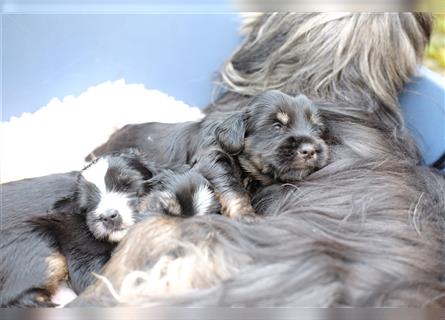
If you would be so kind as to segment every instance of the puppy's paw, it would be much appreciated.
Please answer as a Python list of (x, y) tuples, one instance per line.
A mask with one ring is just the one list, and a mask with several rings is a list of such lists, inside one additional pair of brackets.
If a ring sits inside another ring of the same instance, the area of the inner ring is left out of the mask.
[(221, 209), (221, 213), (226, 216), (233, 219), (237, 219), (243, 216), (255, 216), (255, 212), (251, 204), (248, 196), (235, 194), (235, 193), (220, 194)]
[(26, 308), (54, 308), (59, 305), (55, 303), (51, 300), (51, 295), (48, 291), (41, 289), (31, 289), (24, 293), (18, 298), (6, 304), (2, 304), (1, 307)]

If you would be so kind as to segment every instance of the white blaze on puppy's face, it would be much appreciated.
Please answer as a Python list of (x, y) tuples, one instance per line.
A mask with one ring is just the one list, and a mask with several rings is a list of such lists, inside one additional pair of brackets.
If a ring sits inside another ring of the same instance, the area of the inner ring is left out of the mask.
[(122, 227), (127, 227), (133, 224), (134, 222), (132, 215), (133, 215), (133, 211), (128, 204), (130, 200), (126, 194), (114, 192), (108, 192), (101, 195), (101, 199), (95, 211), (97, 215), (99, 215), (111, 209), (114, 209), (118, 211), (122, 219)]
[(109, 164), (107, 160), (108, 159), (102, 158), (95, 163), (90, 166), (83, 171), (82, 174), (85, 179), (91, 183), (93, 183), (99, 190), (101, 194), (105, 194), (106, 192), (106, 188), (105, 177), (107, 172), (109, 168)]
[(213, 203), (214, 202), (214, 198), (213, 194), (210, 189), (206, 186), (200, 186), (193, 196), (193, 205), (197, 216), (198, 215), (204, 215), (208, 214), (208, 211), (210, 207)]
[[(107, 188), (105, 178), (110, 166), (108, 161), (106, 158), (102, 158), (82, 172), (83, 177), (89, 182), (95, 185), (99, 191), (99, 202), (95, 210), (89, 214), (90, 216), (88, 220), (90, 229), (97, 239), (107, 239), (110, 241), (120, 241), (126, 234), (128, 227), (134, 224), (133, 211), (129, 204), (130, 199), (129, 199), (127, 194), (113, 191), (108, 191), (113, 188)], [(101, 215), (109, 210), (117, 210), (122, 220), (121, 227), (114, 230), (109, 230), (99, 221), (96, 219), (100, 219)]]

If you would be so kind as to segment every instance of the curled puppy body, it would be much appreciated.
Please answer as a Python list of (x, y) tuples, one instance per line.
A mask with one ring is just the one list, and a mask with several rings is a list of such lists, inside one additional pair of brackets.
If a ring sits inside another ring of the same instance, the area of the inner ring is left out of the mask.
[[(149, 123), (137, 125), (129, 125), (113, 134), (107, 143), (96, 149), (92, 154), (99, 155), (103, 152), (131, 146), (135, 146), (153, 155), (153, 161), (169, 165), (194, 164), (204, 162), (197, 166), (209, 173), (214, 170), (221, 174), (217, 180), (207, 173), (207, 178), (212, 182), (222, 202), (224, 213), (231, 217), (246, 213), (253, 213), (245, 187), (270, 185), (275, 182), (292, 182), (300, 180), (326, 164), (328, 160), (328, 148), (324, 139), (325, 127), (314, 103), (303, 95), (292, 97), (275, 90), (262, 93), (249, 101), (243, 110), (229, 113), (212, 113), (199, 123), (169, 124)], [(211, 171), (204, 169), (209, 166), (213, 168)], [(227, 161), (227, 155), (232, 158)], [(212, 161), (210, 154), (214, 156)]]
[(145, 196), (140, 198), (139, 210), (147, 213), (166, 215), (174, 217), (182, 217), (203, 216), (209, 214), (220, 213), (220, 205), (217, 199), (213, 185), (198, 171), (187, 166), (182, 166), (173, 170), (165, 169), (148, 181), (146, 187), (151, 191)]
[[(185, 242), (183, 248), (180, 244), (183, 236), (192, 236), (197, 243), (206, 236), (208, 229), (205, 225), (197, 226), (192, 222), (202, 218), (205, 222), (208, 216), (221, 217), (217, 214), (221, 210), (217, 195), (212, 185), (196, 167), (182, 166), (171, 170), (167, 169), (160, 172), (147, 182), (145, 187), (150, 190), (148, 194), (140, 198), (138, 209), (148, 214), (146, 219), (129, 230), (129, 235), (122, 240), (113, 254), (114, 260), (111, 278), (117, 282), (122, 281), (128, 271), (135, 271), (135, 276), (139, 269), (143, 270), (147, 265), (154, 266), (153, 279), (153, 291), (160, 293), (173, 292), (177, 290), (188, 290), (193, 280), (186, 278), (194, 272), (186, 267), (192, 265), (189, 259), (194, 257), (189, 254), (197, 250), (190, 243)], [(110, 295), (106, 283), (102, 282), (103, 276), (111, 277), (103, 271), (95, 283), (93, 291), (87, 288), (85, 295), (94, 299), (90, 294), (97, 295), (99, 289), (104, 297)], [(201, 274), (205, 275), (207, 268), (218, 268), (217, 262), (207, 266), (208, 259), (199, 259), (202, 266)], [(186, 228), (182, 231), (177, 227), (187, 220), (191, 228)], [(228, 270), (220, 269), (221, 277), (227, 277), (232, 273)], [(179, 275), (183, 280), (182, 284), (173, 284)], [(148, 243), (151, 245), (133, 245), (133, 241), (140, 243)], [(83, 304), (77, 300), (72, 306), (79, 306)], [(209, 258), (218, 252), (208, 252)], [(162, 255), (168, 250), (167, 256)], [(209, 278), (208, 281), (215, 281)], [(200, 285), (205, 286), (204, 282)]]
[(172, 123), (154, 123), (133, 124), (129, 124), (120, 129), (112, 134), (107, 142), (98, 147), (87, 156), (85, 160), (90, 161), (105, 154), (112, 152), (121, 151), (131, 148), (140, 150), (150, 155), (150, 160), (159, 165), (167, 167), (175, 167), (182, 164), (189, 163), (191, 158), (198, 148), (200, 144), (210, 144), (205, 140), (212, 135), (201, 135), (202, 128), (199, 122)]
[(26, 221), (11, 227), (3, 225), (0, 237), (0, 307), (51, 307), (56, 306), (51, 302), (51, 297), (56, 291), (60, 281), (67, 279), (68, 273), (65, 259), (58, 250), (56, 241), (53, 236), (35, 227), (32, 222)]
[[(79, 175), (76, 187), (68, 196), (61, 199), (55, 203), (51, 215), (41, 224), (46, 224), (57, 239), (62, 254), (66, 257), (68, 268), (70, 285), (77, 294), (83, 291), (94, 279), (93, 272), (98, 272), (110, 256), (112, 251), (116, 245), (125, 235), (133, 224), (145, 218), (147, 214), (138, 209), (139, 197), (143, 196), (147, 191), (145, 184), (158, 170), (142, 154), (135, 150), (122, 153), (114, 153), (101, 157), (83, 169)], [(64, 227), (64, 218), (68, 220), (79, 229), (72, 232)]]
[(255, 193), (263, 187), (276, 183), (296, 183), (327, 164), (329, 155), (327, 143), (323, 139), (326, 133), (324, 125), (313, 102), (304, 96), (291, 97), (278, 91), (268, 91), (254, 98), (245, 109), (226, 116), (223, 121), (219, 123), (215, 133), (217, 142), (221, 149), (202, 151), (197, 156), (197, 166), (208, 178), (214, 185), (219, 195), (223, 213), (231, 217), (235, 217), (239, 215), (249, 215), (255, 212), (251, 206), (250, 196)]
[[(136, 153), (127, 153), (123, 155), (114, 155), (106, 156), (95, 162), (79, 173), (70, 173), (32, 179), (2, 185), (3, 224), (0, 236), (1, 253), (0, 272), (0, 305), (5, 306), (55, 306), (50, 300), (61, 280), (68, 279), (75, 292), (79, 293), (93, 280), (92, 271), (99, 271), (101, 267), (109, 258), (112, 250), (131, 224), (136, 220), (132, 208), (132, 197), (143, 188), (143, 182), (152, 176), (152, 172)], [(115, 220), (111, 225), (107, 220), (97, 221), (97, 214), (108, 214), (104, 201), (110, 204), (109, 208), (120, 209), (118, 213), (123, 221), (119, 227)], [(101, 192), (103, 186), (106, 191), (119, 192), (119, 197), (109, 197)], [(41, 194), (45, 196), (40, 199), (36, 196)], [(32, 202), (28, 203), (27, 194)], [(46, 196), (54, 193), (55, 197)], [(16, 206), (24, 211), (17, 211)], [(122, 218), (123, 213), (129, 216)], [(129, 179), (127, 184), (123, 179)], [(54, 206), (51, 210), (51, 201)]]
[[(49, 223), (53, 232), (58, 240), (62, 253), (66, 258), (68, 267), (70, 284), (76, 293), (80, 293), (95, 280), (92, 272), (99, 272), (117, 244), (125, 235), (134, 223), (141, 221), (151, 215), (156, 214), (184, 217), (196, 215), (203, 215), (219, 212), (219, 205), (216, 199), (211, 186), (203, 176), (185, 166), (171, 170), (156, 168), (136, 151), (123, 153), (117, 153), (99, 158), (81, 172), (76, 190), (67, 198), (61, 200), (55, 204), (55, 211), (65, 212), (69, 210), (84, 213), (79, 215), (67, 214), (58, 214), (49, 218)], [(77, 233), (66, 230), (62, 216), (67, 216), (79, 226)]]
[(2, 218), (0, 237), (0, 306), (15, 306), (19, 307), (26, 306), (55, 306), (51, 301), (51, 296), (57, 288), (58, 281), (67, 277), (66, 261), (57, 248), (56, 242), (52, 235), (36, 230), (30, 219), (46, 216), (52, 205), (60, 198), (69, 193), (76, 184), (78, 172), (70, 172), (11, 182), (0, 186), (2, 195), (1, 204), (2, 209), (1, 220)]

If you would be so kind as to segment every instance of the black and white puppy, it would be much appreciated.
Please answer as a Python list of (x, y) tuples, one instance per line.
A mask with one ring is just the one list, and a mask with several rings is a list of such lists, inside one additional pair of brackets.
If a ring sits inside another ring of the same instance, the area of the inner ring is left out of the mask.
[(70, 287), (78, 294), (95, 281), (94, 273), (99, 273), (103, 266), (109, 259), (114, 249), (133, 224), (151, 215), (157, 214), (182, 217), (219, 212), (218, 202), (210, 184), (200, 173), (185, 166), (172, 170), (163, 170), (156, 167), (140, 152), (133, 150), (128, 152), (107, 154), (92, 162), (81, 171), (24, 180), (2, 185), (2, 231), (0, 235), (0, 307), (50, 307), (55, 306), (51, 299), (62, 280), (67, 280)]
[(136, 150), (127, 152), (109, 154), (97, 159), (81, 171), (76, 187), (70, 195), (56, 202), (53, 212), (70, 213), (70, 219), (77, 219), (77, 226), (83, 226), (74, 233), (66, 229), (63, 223), (57, 223), (53, 215), (49, 221), (59, 241), (61, 252), (66, 257), (71, 288), (77, 293), (81, 292), (96, 279), (92, 273), (98, 273), (109, 258), (113, 249), (135, 223), (155, 214), (174, 216), (182, 218), (197, 215), (204, 215), (219, 212), (219, 207), (210, 183), (199, 173), (184, 165), (173, 170), (156, 167), (141, 153)]
[(147, 182), (146, 187), (150, 192), (145, 196), (140, 199), (139, 210), (153, 214), (158, 214), (184, 218), (219, 213), (221, 209), (213, 186), (209, 180), (200, 172), (188, 166), (183, 166), (174, 170), (166, 169), (162, 171)]
[(117, 242), (121, 240), (131, 226), (140, 219), (143, 214), (137, 210), (138, 199), (148, 190), (145, 183), (159, 171), (143, 154), (136, 150), (131, 151), (111, 153), (97, 159), (84, 168), (79, 174), (76, 186), (72, 192), (54, 204), (53, 211), (60, 212), (83, 213), (86, 218), (86, 224), (96, 239)]
[(154, 162), (173, 166), (187, 163), (205, 167), (200, 171), (213, 185), (222, 207), (222, 213), (232, 217), (253, 212), (248, 195), (244, 188), (254, 191), (259, 187), (266, 186), (275, 183), (291, 183), (302, 179), (314, 171), (326, 165), (328, 158), (328, 147), (323, 138), (327, 132), (316, 105), (304, 95), (293, 97), (276, 90), (271, 90), (254, 97), (241, 110), (232, 112), (213, 112), (201, 121), (176, 124), (148, 123), (126, 126), (114, 133), (107, 142), (93, 151), (86, 159), (91, 159), (104, 153), (130, 147), (137, 148), (151, 154)]
[[(70, 284), (74, 291), (78, 293), (82, 291), (95, 280), (93, 273), (98, 272), (109, 258), (114, 247), (125, 235), (133, 224), (145, 218), (150, 213), (139, 210), (139, 200), (148, 190), (145, 183), (155, 175), (159, 170), (147, 160), (145, 155), (135, 150), (131, 150), (120, 153), (112, 153), (97, 159), (84, 168), (79, 174), (76, 186), (71, 193), (54, 204), (51, 215), (45, 220), (57, 239), (62, 255), (66, 257)], [(66, 229), (60, 216), (68, 217), (77, 228), (76, 233)]]
[[(146, 213), (137, 214), (137, 197), (144, 194), (144, 182), (152, 177), (155, 171), (142, 157), (137, 151), (128, 153), (107, 155), (94, 162), (82, 171), (25, 180), (2, 185), (2, 231), (0, 235), (0, 306), (54, 306), (51, 299), (61, 281), (67, 279), (75, 292), (79, 293), (94, 280), (93, 272), (98, 272), (109, 258), (116, 244), (125, 234), (130, 226)], [(51, 202), (55, 204), (51, 210)]]

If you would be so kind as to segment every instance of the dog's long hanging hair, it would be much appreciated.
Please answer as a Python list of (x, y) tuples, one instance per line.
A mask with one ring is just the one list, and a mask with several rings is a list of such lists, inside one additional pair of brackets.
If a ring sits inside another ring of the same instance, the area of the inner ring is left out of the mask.
[[(369, 13), (310, 13), (306, 14), (286, 13), (263, 14), (244, 25), (245, 41), (227, 62), (221, 73), (221, 81), (225, 89), (238, 95), (255, 95), (267, 88), (279, 89), (289, 93), (303, 93), (312, 98), (326, 98), (357, 103), (357, 97), (366, 96), (374, 97), (372, 104), (360, 107), (372, 111), (379, 110), (382, 116), (399, 126), (403, 123), (399, 110), (397, 96), (403, 86), (416, 72), (416, 68), (421, 59), (432, 28), (432, 18), (428, 14), (394, 13), (377, 14)], [(228, 103), (225, 99), (218, 103), (222, 108)]]
[[(415, 148), (405, 131), (397, 100), (397, 96), (404, 83), (414, 73), (431, 30), (431, 15), (404, 13), (395, 14), (263, 14), (246, 26), (246, 40), (225, 66), (221, 77), (226, 90), (207, 111), (238, 108), (244, 99), (265, 89), (274, 88), (290, 93), (302, 92), (313, 98), (331, 100), (323, 107), (330, 132), (339, 142), (331, 145), (331, 159), (328, 165), (295, 185), (274, 186), (255, 196), (254, 201), (257, 210), (267, 215), (257, 223), (249, 225), (215, 215), (179, 220), (155, 218), (139, 225), (120, 246), (103, 273), (105, 277), (78, 299), (73, 305), (151, 305), (155, 304), (245, 306), (445, 306), (445, 177), (439, 172), (419, 165)], [(186, 269), (185, 279), (178, 279), (178, 270)], [(142, 234), (147, 247), (140, 247)]]

